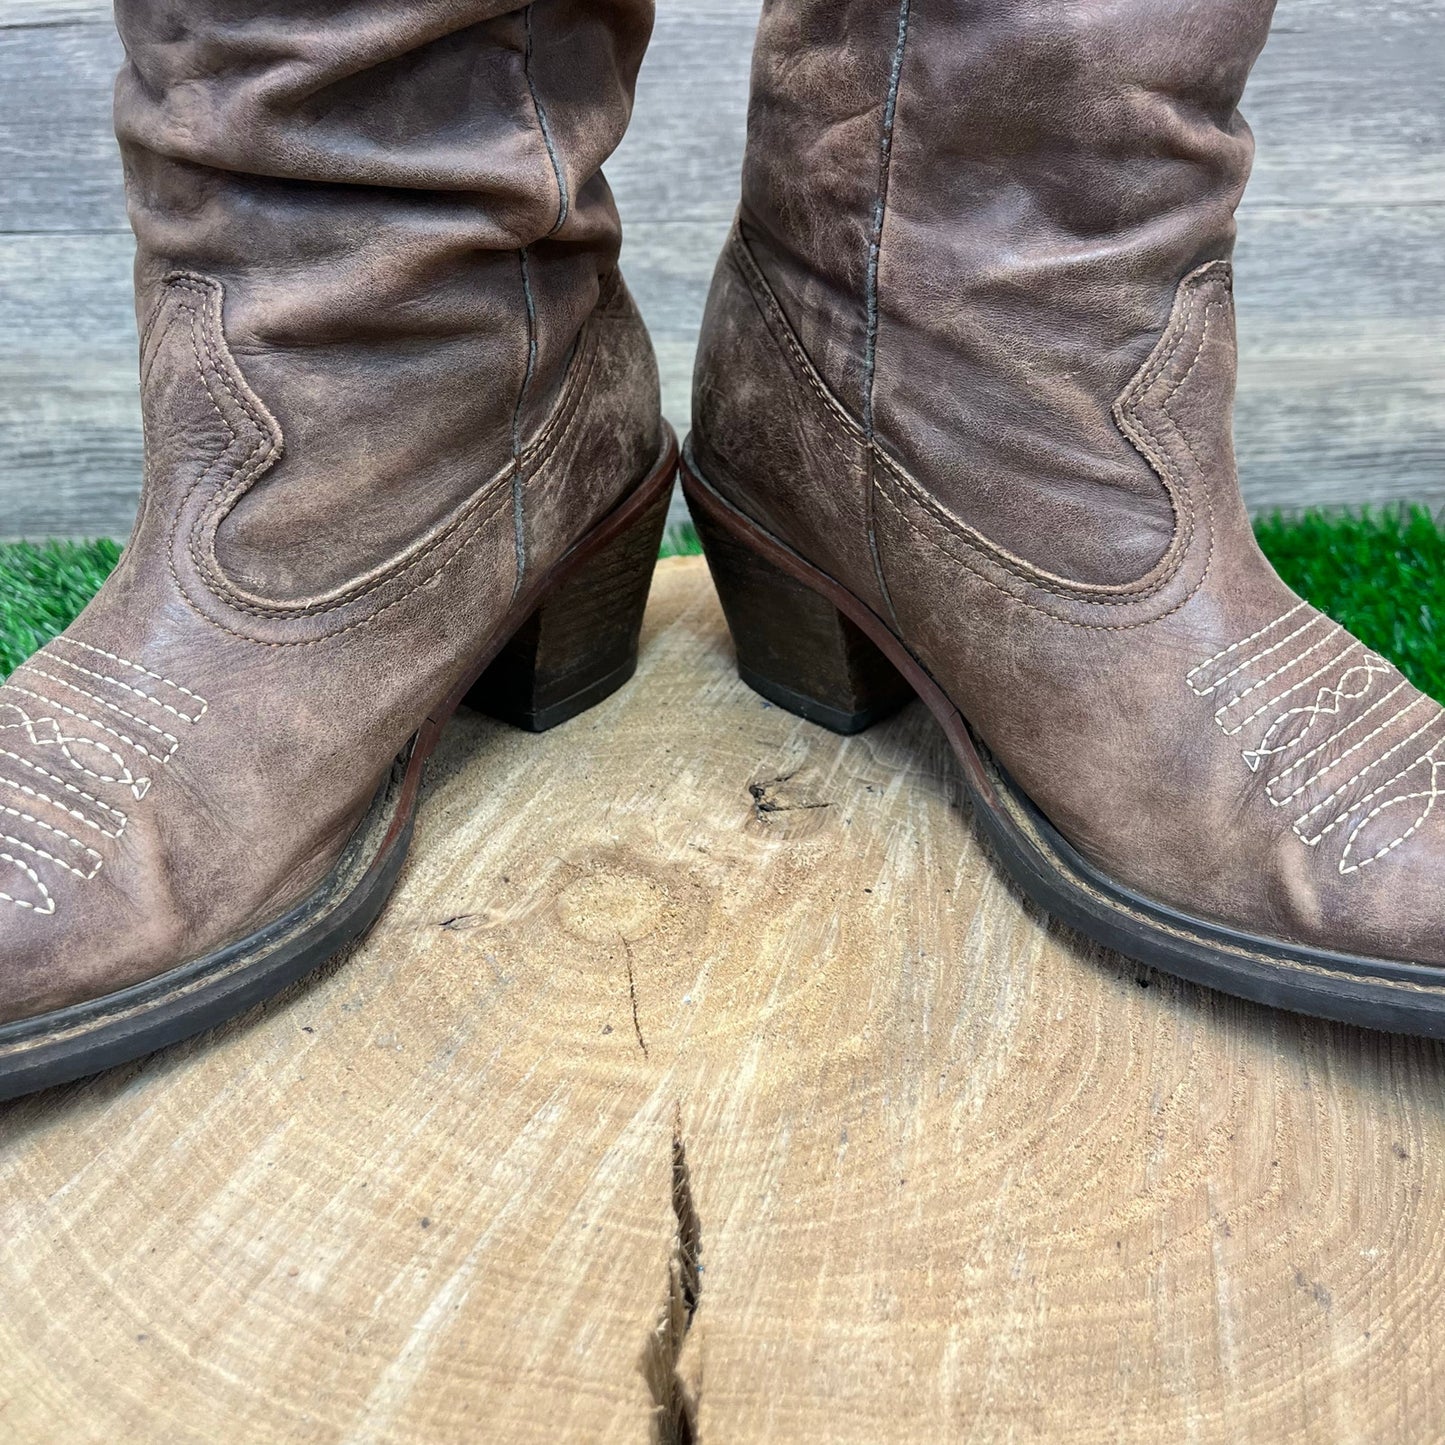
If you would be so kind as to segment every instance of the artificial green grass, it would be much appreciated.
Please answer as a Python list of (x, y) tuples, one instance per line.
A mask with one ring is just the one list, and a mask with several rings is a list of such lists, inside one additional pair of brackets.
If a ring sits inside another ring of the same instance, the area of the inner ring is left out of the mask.
[(1416, 686), (1437, 700), (1445, 700), (1445, 527), (1427, 508), (1418, 506), (1345, 513), (1310, 511), (1294, 517), (1273, 515), (1255, 521), (1260, 545), (1290, 587), (1347, 627), (1367, 646), (1394, 663)]
[[(1445, 526), (1423, 507), (1338, 513), (1313, 511), (1288, 517), (1275, 514), (1256, 522), (1260, 544), (1291, 587), (1354, 632), (1368, 646), (1394, 662), (1422, 690), (1445, 701)], [(0, 545), (0, 678), (67, 625), (115, 564), (120, 549), (114, 542)], [(696, 555), (701, 549), (693, 526), (687, 523), (668, 532), (662, 555)]]
[(93, 542), (16, 543), (0, 545), (0, 679), (12, 672), (23, 660), (66, 627), (108, 575), (120, 555), (119, 544), (104, 540)]
[(670, 527), (664, 537), (660, 554), (663, 558), (675, 556), (697, 556), (702, 554), (702, 545), (695, 527), (690, 521)]

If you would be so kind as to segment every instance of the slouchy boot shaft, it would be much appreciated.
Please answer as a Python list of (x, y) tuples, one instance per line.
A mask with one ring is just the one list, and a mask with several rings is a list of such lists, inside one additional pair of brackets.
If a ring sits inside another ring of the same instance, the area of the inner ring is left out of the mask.
[(1191, 978), (1336, 1018), (1445, 1034), (1445, 711), (1352, 635), (1292, 594), (1258, 551), (1239, 491), (1231, 430), (1236, 368), (1231, 244), (1254, 144), (1237, 107), (1272, 18), (1270, 0), (1116, 0), (891, 0), (886, 4), (769, 0), (759, 37), (739, 221), (715, 273), (697, 364), (687, 484), (748, 681), (776, 703), (838, 728), (864, 727), (915, 689), (933, 708), (961, 755), (977, 818), (1013, 875), (1038, 901), (1100, 940)]
[[(272, 4), (251, 0), (118, 0), (117, 15), (128, 59), (116, 86), (116, 116), (137, 243), (137, 305), (142, 325), (156, 304), (162, 278), (175, 271), (202, 273), (224, 287), (227, 341), (286, 438), (286, 460), (228, 516), (217, 546), (224, 563), (276, 598), (320, 594), (381, 562), (447, 515), (500, 459), (520, 450), (552, 405), (568, 358), (617, 260), (621, 227), (600, 165), (622, 137), (652, 16), (648, 0), (544, 0), (521, 8), (501, 0)], [(164, 432), (166, 398), (147, 394), (148, 430)]]
[[(1156, 475), (1114, 426), (1110, 407), (1164, 330), (1182, 276), (1232, 252), (1235, 209), (1251, 167), (1252, 138), (1236, 107), (1274, 9), (1269, 0), (1133, 0), (1107, 5), (911, 0), (889, 3), (769, 0), (758, 37), (741, 208), (741, 233), (811, 361), (866, 434), (923, 477), (993, 543), (1046, 569), (1083, 582), (1125, 582), (1146, 572), (1167, 548), (1173, 517)], [(1044, 504), (1053, 524), (1041, 535), (1034, 519)], [(703, 441), (737, 424), (702, 425)]]
[(116, 570), (77, 622), (0, 687), (0, 800), (28, 798), (0, 827), (0, 1097), (91, 1071), (200, 1029), (275, 991), (342, 947), (375, 918), (402, 867), (426, 757), (461, 700), (536, 730), (589, 708), (629, 677), (674, 466), (651, 345), (617, 268), (619, 222), (600, 166), (622, 135), (652, 14), (648, 0), (539, 0), (525, 7), (484, 0), (299, 0), (121, 0), (117, 11), (127, 58), (116, 89), (116, 117), (135, 236), (146, 470), (135, 530)]

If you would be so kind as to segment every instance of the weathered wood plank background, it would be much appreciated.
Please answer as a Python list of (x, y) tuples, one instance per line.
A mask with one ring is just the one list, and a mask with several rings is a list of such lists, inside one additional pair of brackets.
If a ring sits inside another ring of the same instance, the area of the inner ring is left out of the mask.
[[(1445, 0), (1281, 0), (1275, 29), (1246, 101), (1261, 149), (1238, 248), (1243, 378), (1238, 418), (1242, 470), (1249, 501), (1259, 507), (1414, 498), (1445, 504), (1445, 26)], [(111, 80), (121, 54), (102, 0), (0, 0), (0, 536), (124, 534), (133, 508), (140, 462), (129, 273), (131, 250), (109, 117)], [(641, 81), (635, 126), (610, 169), (628, 230), (625, 265), (658, 340), (669, 416), (685, 425), (692, 350), (711, 266), (735, 204), (751, 34), (759, 0), (660, 0), (656, 40)]]

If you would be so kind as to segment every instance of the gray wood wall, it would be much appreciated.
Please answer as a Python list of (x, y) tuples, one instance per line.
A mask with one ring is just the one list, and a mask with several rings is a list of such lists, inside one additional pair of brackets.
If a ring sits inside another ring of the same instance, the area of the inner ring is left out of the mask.
[[(1245, 101), (1260, 146), (1238, 253), (1242, 364), (1238, 427), (1245, 492), (1257, 508), (1412, 498), (1445, 505), (1445, 32), (1445, 0), (1280, 0), (1275, 30)], [(131, 255), (109, 118), (111, 81), (121, 53), (101, 0), (0, 0), (0, 536), (125, 534), (132, 513), (139, 470), (139, 436), (129, 272)], [(659, 344), (668, 414), (685, 426), (691, 356), (709, 274), (734, 206), (744, 122), (749, 49), (758, 0), (660, 0), (655, 44), (642, 74), (635, 125), (609, 170), (628, 228), (625, 265)]]

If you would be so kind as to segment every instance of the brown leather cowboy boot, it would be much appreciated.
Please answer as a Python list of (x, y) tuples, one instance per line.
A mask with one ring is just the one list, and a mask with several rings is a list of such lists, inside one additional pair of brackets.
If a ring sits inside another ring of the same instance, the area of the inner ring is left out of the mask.
[(769, 0), (758, 44), (741, 217), (719, 267), (706, 320), (685, 480), (747, 680), (767, 698), (843, 732), (865, 725), (916, 691), (939, 718), (961, 757), (976, 816), (1005, 866), (1032, 897), (1087, 934), (1159, 967), (1254, 999), (1375, 1026), (1445, 1034), (1445, 714), (1386, 662), (1288, 591), (1256, 548), (1238, 490), (1230, 436), (1235, 350), (1229, 252), (1253, 142), (1235, 107), (1270, 24), (1269, 0), (1129, 0), (1113, 5), (1039, 5), (1010, 0)]
[(406, 852), (422, 763), (462, 698), (526, 727), (547, 728), (599, 701), (628, 677), (674, 471), (650, 343), (616, 268), (620, 228), (599, 166), (621, 136), (652, 15), (649, 0), (543, 0), (521, 9), (503, 0), (263, 4), (258, 0), (121, 0), (118, 19), (128, 52), (115, 107), (135, 231), (147, 469), (136, 527), (117, 571), (72, 628), (17, 670), (0, 695), (0, 1097), (90, 1072), (197, 1030), (273, 992), (359, 935), (381, 908)]

